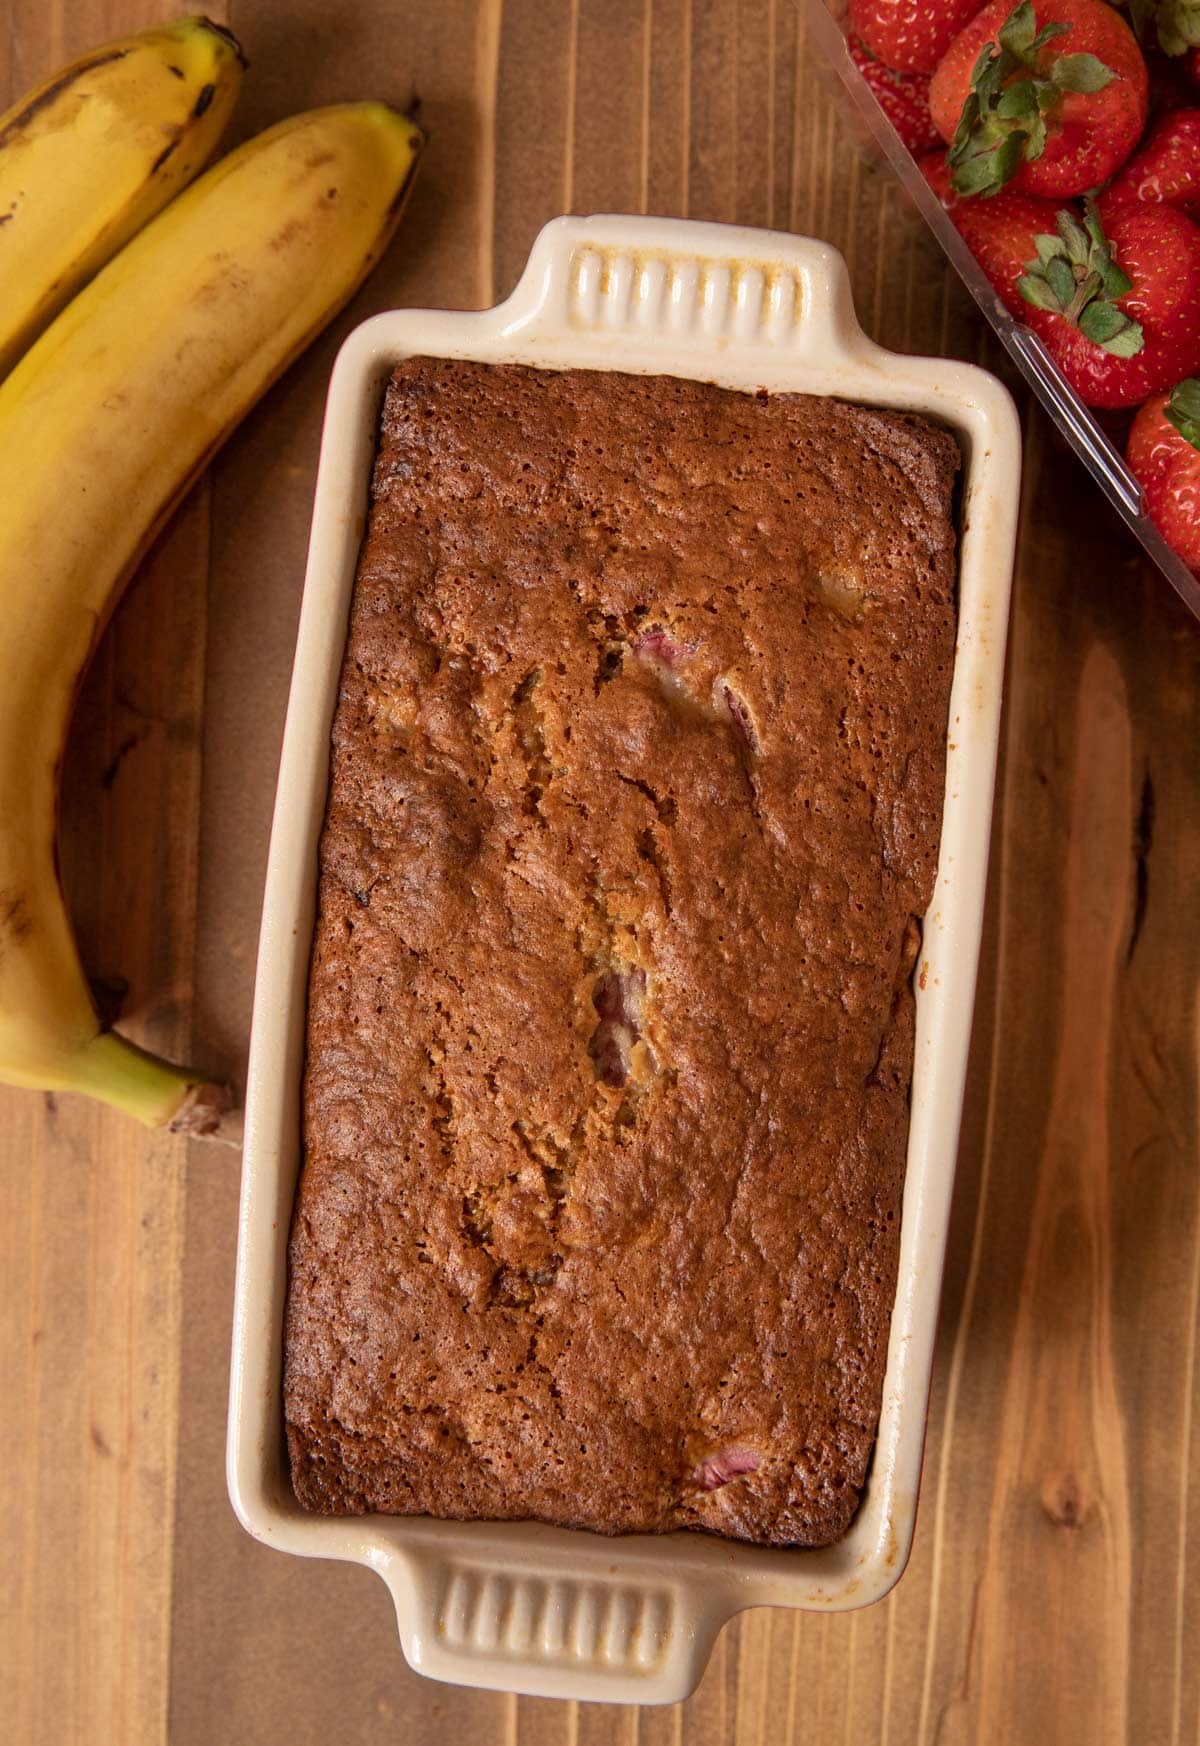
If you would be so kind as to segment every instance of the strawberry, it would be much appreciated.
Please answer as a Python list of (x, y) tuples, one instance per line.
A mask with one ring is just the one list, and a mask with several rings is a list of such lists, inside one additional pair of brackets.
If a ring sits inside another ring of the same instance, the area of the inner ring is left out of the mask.
[(1200, 219), (1200, 108), (1177, 108), (1158, 118), (1138, 151), (1131, 158), (1099, 201), (1102, 217), (1106, 223), (1118, 207), (1135, 203), (1150, 204), (1161, 203), (1176, 207), (1195, 219)]
[(850, 0), (850, 20), (853, 31), (877, 59), (898, 72), (931, 74), (958, 32), (980, 9), (983, 0)]
[(1037, 234), (1055, 231), (1056, 205), (1024, 194), (1007, 187), (984, 203), (959, 195), (953, 185), (952, 174), (942, 153), (935, 153), (919, 159), (919, 167), (984, 272), (1008, 308), (1024, 321), (1029, 314), (1016, 287), (1029, 257), (1036, 253), (1033, 240)]
[(1148, 110), (1148, 76), (1145, 61), (1127, 24), (1102, 0), (1035, 0), (1026, 0), (1010, 11), (1010, 0), (992, 0), (960, 34), (937, 67), (931, 86), (931, 108), (936, 127), (949, 143), (955, 190), (964, 194), (993, 194), (1010, 181), (1027, 194), (1057, 198), (1078, 194), (1099, 186), (1121, 166), (1141, 137)]
[[(1041, 236), (1035, 242), (1037, 254), (1017, 283), (1018, 294), (1033, 307), (1024, 314), (1069, 382), (1089, 405), (1112, 408), (1132, 406), (1185, 374), (1200, 369), (1200, 230), (1180, 212), (1161, 207), (1118, 211), (1111, 220), (1107, 239), (1092, 207), (1083, 226), (1075, 219), (1058, 214), (1057, 233), (1063, 248), (1048, 256)], [(1075, 296), (1066, 296), (1063, 268), (1068, 267), (1076, 285)]]
[(1126, 408), (1200, 368), (1200, 227), (1167, 206), (1118, 208), (1106, 236), (1093, 203), (1088, 202), (1083, 222), (1074, 211), (1009, 189), (985, 202), (957, 196), (945, 165), (926, 157), (921, 168), (991, 283), (1013, 314), (1033, 329), (1068, 381), (1090, 406)]
[(852, 59), (906, 148), (916, 156), (937, 146), (939, 138), (929, 110), (929, 80), (927, 76), (899, 73), (886, 66), (853, 36), (848, 42)]
[(1170, 394), (1160, 394), (1146, 402), (1138, 413), (1131, 428), (1126, 451), (1130, 468), (1142, 486), (1145, 508), (1169, 544), (1192, 570), (1200, 575), (1200, 379), (1190, 378), (1181, 381)]

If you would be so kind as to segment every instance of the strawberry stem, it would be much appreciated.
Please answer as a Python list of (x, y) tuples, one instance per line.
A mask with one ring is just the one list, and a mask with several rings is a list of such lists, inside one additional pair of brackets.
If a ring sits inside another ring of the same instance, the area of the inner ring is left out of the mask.
[(1164, 411), (1165, 419), (1195, 448), (1200, 450), (1200, 378), (1187, 378), (1180, 382), (1172, 391)]
[(1104, 234), (1095, 202), (1087, 199), (1083, 223), (1067, 208), (1056, 213), (1056, 235), (1035, 235), (1036, 259), (1025, 264), (1024, 272), (1017, 282), (1017, 290), (1027, 303), (1062, 317), (1092, 341), (1115, 356), (1129, 358), (1144, 349), (1143, 328), (1119, 307), (1119, 301), (1133, 289), (1132, 282), (1119, 266)]
[(1087, 53), (1046, 55), (1045, 51), (1054, 40), (1070, 32), (1071, 25), (1054, 21), (1039, 29), (1032, 0), (1022, 0), (997, 32), (997, 40), (986, 44), (975, 61), (970, 87), (947, 158), (955, 191), (964, 195), (993, 195), (1014, 177), (1023, 162), (1039, 159), (1047, 146), (1047, 120), (1054, 117), (1065, 93), (1095, 93), (1105, 88), (1116, 75), (1095, 56)]

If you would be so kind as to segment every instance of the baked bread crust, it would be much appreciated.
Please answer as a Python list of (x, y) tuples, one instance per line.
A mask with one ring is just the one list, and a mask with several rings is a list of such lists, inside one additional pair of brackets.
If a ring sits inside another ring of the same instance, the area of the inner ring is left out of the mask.
[(309, 1510), (538, 1519), (612, 1532), (700, 1528), (765, 1544), (822, 1545), (843, 1534), (857, 1506), (875, 1434), (896, 1276), (913, 1042), (911, 970), (937, 864), (954, 629), (953, 438), (922, 419), (803, 396), (746, 396), (685, 380), (409, 359), (389, 382), (337, 708), (309, 995), (303, 1163), (290, 1244), (285, 1390), (293, 1485)]

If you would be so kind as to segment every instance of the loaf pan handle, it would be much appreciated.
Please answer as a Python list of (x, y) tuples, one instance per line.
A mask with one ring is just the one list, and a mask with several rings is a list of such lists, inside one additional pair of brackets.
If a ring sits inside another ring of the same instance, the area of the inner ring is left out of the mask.
[(688, 1697), (704, 1672), (716, 1635), (730, 1609), (706, 1598), (704, 1591), (642, 1576), (582, 1576), (552, 1561), (523, 1564), (521, 1556), (494, 1562), (399, 1550), (381, 1570), (393, 1594), (404, 1652), (412, 1668), (429, 1677), (458, 1684), (539, 1696), (641, 1704), (667, 1704)]
[(610, 358), (614, 336), (631, 353), (645, 347), (714, 360), (727, 353), (822, 360), (864, 347), (845, 263), (836, 249), (815, 240), (755, 229), (623, 216), (564, 217), (547, 224), (538, 236), (521, 281), (503, 309), (506, 333), (537, 333), (541, 342), (560, 340), (574, 349), (594, 336)]

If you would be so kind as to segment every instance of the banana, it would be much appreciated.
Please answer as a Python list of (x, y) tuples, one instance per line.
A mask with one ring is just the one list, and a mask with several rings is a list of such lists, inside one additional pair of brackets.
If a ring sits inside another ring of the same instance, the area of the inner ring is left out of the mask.
[(57, 774), (78, 681), (125, 581), (178, 499), (245, 412), (354, 290), (379, 255), (398, 220), (424, 138), (414, 124), (380, 103), (340, 105), (289, 119), (221, 160), (144, 229), (65, 309), (0, 385), (0, 1080), (31, 1087), (82, 1091), (153, 1124), (211, 1132), (221, 1105), (217, 1090), (195, 1073), (160, 1062), (100, 1025), (77, 953), (55, 866)]
[(235, 37), (203, 18), (189, 18), (101, 46), (58, 72), (0, 118), (0, 376), (91, 275), (203, 168), (225, 129), (239, 89), (244, 62)]

